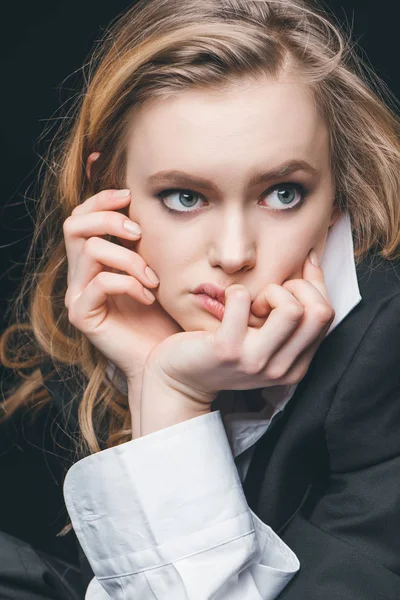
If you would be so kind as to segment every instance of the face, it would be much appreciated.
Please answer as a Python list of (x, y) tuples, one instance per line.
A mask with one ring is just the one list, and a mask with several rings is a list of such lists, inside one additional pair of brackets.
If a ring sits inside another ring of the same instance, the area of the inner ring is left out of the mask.
[[(235, 283), (245, 285), (253, 300), (267, 283), (283, 284), (286, 280), (300, 278), (307, 255), (313, 248), (321, 258), (329, 228), (340, 216), (334, 205), (334, 188), (329, 165), (328, 129), (318, 114), (311, 91), (305, 84), (267, 77), (258, 80), (242, 82), (224, 92), (189, 90), (166, 100), (156, 100), (134, 115), (127, 148), (127, 186), (133, 194), (128, 216), (141, 225), (142, 239), (132, 247), (158, 275), (161, 284), (153, 292), (161, 305), (185, 331), (202, 330), (214, 331), (220, 324), (219, 320), (199, 305), (191, 292), (202, 282), (211, 282), (224, 288)], [(290, 163), (293, 168), (282, 171)]]

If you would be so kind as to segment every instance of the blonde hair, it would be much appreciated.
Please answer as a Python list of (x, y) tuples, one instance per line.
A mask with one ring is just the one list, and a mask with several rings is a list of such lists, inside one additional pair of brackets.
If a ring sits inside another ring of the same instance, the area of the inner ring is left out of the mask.
[[(39, 410), (50, 401), (40, 369), (42, 361), (51, 359), (56, 371), (67, 364), (81, 389), (78, 412), (80, 433), (75, 441), (77, 458), (131, 440), (131, 423), (127, 399), (114, 384), (105, 382), (104, 373), (108, 361), (69, 321), (64, 301), (67, 285), (67, 263), (62, 226), (74, 207), (102, 189), (125, 188), (125, 146), (133, 115), (140, 107), (196, 86), (210, 91), (223, 90), (243, 78), (256, 78), (262, 75), (277, 76), (288, 63), (295, 65), (296, 73), (311, 86), (318, 107), (327, 123), (330, 135), (331, 166), (335, 184), (337, 205), (351, 216), (356, 263), (374, 248), (384, 259), (393, 260), (399, 258), (400, 182), (400, 122), (390, 104), (395, 102), (394, 96), (357, 54), (348, 32), (321, 5), (300, 0), (150, 0), (136, 3), (113, 23), (94, 50), (87, 67), (83, 92), (75, 102), (68, 120), (64, 118), (43, 162), (44, 173), (32, 245), (8, 327), (0, 340), (0, 361), (24, 380), (13, 387), (3, 405), (3, 421), (23, 406)], [(94, 150), (102, 154), (92, 165), (90, 182), (84, 172), (88, 157)], [(107, 418), (107, 430), (100, 446), (100, 430)], [(118, 243), (111, 235), (105, 238)], [(36, 260), (39, 244), (41, 256)]]

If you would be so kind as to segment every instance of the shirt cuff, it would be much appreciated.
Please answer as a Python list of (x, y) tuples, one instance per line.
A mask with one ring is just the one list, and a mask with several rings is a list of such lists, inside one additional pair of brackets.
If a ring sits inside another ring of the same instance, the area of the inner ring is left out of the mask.
[[(174, 425), (81, 459), (69, 469), (64, 482), (64, 495), (67, 508), (75, 531), (95, 574), (99, 579), (136, 573), (170, 563), (255, 532), (255, 522), (246, 500), (219, 409)], [(261, 558), (261, 548), (254, 547), (255, 560)], [(280, 543), (291, 553), (278, 537)]]

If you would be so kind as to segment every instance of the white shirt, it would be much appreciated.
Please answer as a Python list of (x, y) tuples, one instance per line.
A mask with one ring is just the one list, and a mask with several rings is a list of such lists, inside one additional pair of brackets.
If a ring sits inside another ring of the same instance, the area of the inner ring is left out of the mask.
[[(85, 600), (269, 600), (277, 597), (300, 567), (297, 557), (267, 524), (263, 523), (248, 506), (242, 486), (256, 442), (268, 428), (273, 416), (283, 409), (294, 393), (297, 385), (265, 388), (261, 391), (266, 403), (261, 412), (249, 412), (240, 391), (232, 391), (214, 402), (210, 413), (163, 429), (83, 458), (70, 467), (64, 482), (64, 497), (74, 530), (95, 574), (87, 589)], [(361, 300), (356, 273), (350, 218), (344, 214), (329, 231), (321, 263), (330, 299), (336, 313), (327, 335), (346, 317)], [(127, 394), (126, 383), (110, 362), (107, 377), (115, 375), (117, 385)]]

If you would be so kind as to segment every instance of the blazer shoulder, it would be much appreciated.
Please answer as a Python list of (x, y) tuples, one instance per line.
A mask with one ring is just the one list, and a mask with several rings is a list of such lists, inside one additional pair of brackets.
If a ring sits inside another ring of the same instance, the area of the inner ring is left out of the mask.
[(375, 314), (369, 311), (370, 322), (356, 342), (356, 347), (345, 369), (335, 390), (335, 394), (325, 422), (325, 433), (330, 452), (332, 468), (338, 471), (359, 469), (388, 460), (400, 457), (400, 437), (398, 433), (400, 425), (400, 404), (398, 400), (400, 389), (400, 372), (398, 367), (400, 359), (400, 290), (395, 286), (390, 297), (385, 296), (378, 306), (374, 306)]

